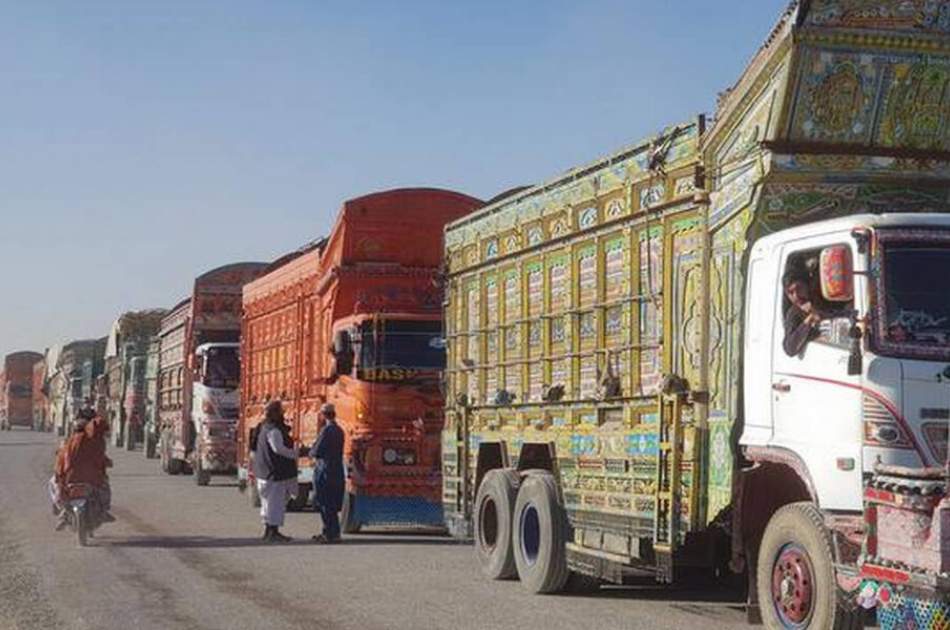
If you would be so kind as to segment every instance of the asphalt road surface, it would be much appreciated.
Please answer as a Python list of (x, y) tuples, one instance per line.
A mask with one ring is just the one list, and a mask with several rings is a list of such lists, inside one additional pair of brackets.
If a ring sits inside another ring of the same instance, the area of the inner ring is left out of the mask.
[(71, 532), (56, 533), (45, 493), (57, 441), (54, 436), (21, 430), (0, 433), (0, 629), (66, 628), (71, 629), (244, 629), (285, 628), (377, 630), (382, 629), (581, 629), (744, 628), (744, 617), (736, 601), (721, 589), (677, 590), (656, 587), (648, 579), (640, 586), (603, 588), (593, 595), (533, 596), (523, 592), (517, 582), (493, 582), (481, 577), (470, 546), (436, 535), (379, 532), (349, 536), (341, 546), (325, 547), (309, 544), (309, 537), (319, 529), (319, 519), (311, 512), (290, 514), (284, 531), (296, 539), (291, 545), (272, 546), (259, 543), (260, 519), (230, 478), (215, 478), (210, 487), (198, 488), (191, 478), (161, 475), (156, 460), (145, 460), (141, 453), (112, 452), (115, 465), (111, 475), (116, 522), (99, 529), (92, 547), (79, 549)]

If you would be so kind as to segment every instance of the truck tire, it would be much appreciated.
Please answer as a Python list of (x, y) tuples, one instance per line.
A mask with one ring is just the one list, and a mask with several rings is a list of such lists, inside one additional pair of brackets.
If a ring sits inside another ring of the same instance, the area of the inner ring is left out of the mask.
[(143, 452), (147, 460), (148, 459), (154, 459), (156, 456), (157, 446), (154, 434), (146, 429), (144, 433), (144, 439)]
[(356, 509), (355, 511), (356, 498), (355, 494), (349, 492), (345, 492), (341, 514), (341, 529), (342, 533), (351, 534), (358, 534), (363, 524), (356, 520)]
[(820, 630), (850, 630), (863, 628), (863, 612), (839, 595), (834, 569), (832, 539), (816, 506), (809, 502), (798, 502), (781, 507), (771, 518), (766, 528), (759, 550), (756, 572), (758, 595), (763, 623), (770, 630), (793, 628)]
[(513, 553), (512, 534), (512, 521), (520, 480), (518, 473), (510, 469), (494, 469), (486, 473), (478, 489), (475, 502), (474, 523), (474, 546), (477, 558), (483, 574), (492, 579), (498, 580), (516, 578), (517, 572)]
[(178, 459), (169, 457), (167, 465), (168, 469), (168, 474), (173, 475), (180, 475), (184, 470), (184, 462)]
[(200, 459), (197, 459), (194, 467), (195, 473), (194, 477), (197, 485), (200, 486), (207, 486), (210, 484), (211, 476), (209, 472), (205, 471), (201, 465)]
[(570, 575), (566, 559), (566, 546), (569, 529), (565, 513), (559, 502), (556, 482), (551, 472), (538, 470), (528, 472), (519, 489), (513, 514), (513, 552), (518, 575), (521, 582), (530, 592), (538, 594), (556, 593), (564, 588)]

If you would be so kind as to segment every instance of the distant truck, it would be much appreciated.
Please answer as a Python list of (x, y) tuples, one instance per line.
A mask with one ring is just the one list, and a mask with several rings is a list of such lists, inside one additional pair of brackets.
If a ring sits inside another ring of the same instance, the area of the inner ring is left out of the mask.
[(146, 409), (145, 388), (145, 363), (150, 341), (158, 333), (162, 318), (168, 313), (163, 309), (124, 312), (114, 323), (108, 337), (105, 352), (105, 371), (107, 398), (106, 408), (114, 445), (132, 450), (142, 442)]
[(443, 444), (445, 512), (453, 533), (473, 536), (482, 572), (495, 579), (516, 578), (531, 593), (550, 593), (600, 580), (618, 583), (647, 571), (666, 583), (699, 571), (724, 577), (734, 570), (749, 577), (748, 615), (770, 628), (847, 629), (863, 626), (864, 608), (876, 608), (881, 628), (947, 628), (950, 609), (950, 503), (947, 477), (950, 398), (950, 44), (945, 3), (817, 0), (792, 3), (736, 85), (723, 95), (712, 127), (701, 117), (495, 203), (447, 227), (448, 410)]
[(257, 277), (265, 267), (265, 263), (246, 262), (228, 265), (209, 271), (195, 280), (192, 295), (174, 307), (162, 320), (159, 332), (158, 410), (160, 429), (158, 447), (162, 470), (171, 475), (194, 472), (197, 485), (207, 485), (214, 473), (234, 473), (236, 464), (234, 432), (238, 417), (240, 370), (239, 342), (241, 319), (241, 292), (243, 285)]
[[(259, 423), (269, 400), (282, 399), (297, 444), (312, 444), (318, 434), (318, 411), (323, 402), (332, 402), (346, 435), (345, 458), (348, 476), (343, 515), (344, 531), (353, 532), (365, 525), (442, 525), (439, 438), (443, 420), (440, 381), (444, 363), (441, 314), (442, 286), (440, 273), (442, 234), (445, 224), (480, 207), (481, 201), (459, 193), (433, 189), (401, 189), (372, 194), (345, 202), (328, 239), (274, 263), (268, 273), (245, 287), (243, 295), (241, 420), (238, 433), (240, 481), (251, 485), (251, 497), (256, 491), (248, 457), (250, 430)], [(297, 508), (306, 504), (313, 473), (313, 462), (301, 459)]]
[(158, 406), (158, 378), (159, 372), (160, 338), (156, 335), (150, 339), (145, 362), (145, 419), (143, 433), (143, 454), (150, 459), (158, 456), (159, 429)]
[(9, 430), (14, 427), (23, 427), (34, 428), (33, 407), (33, 388), (34, 366), (43, 360), (43, 355), (35, 352), (27, 351), (10, 353), (4, 358), (3, 371), (0, 375), (0, 418), (0, 429)]
[[(50, 355), (48, 394), (51, 423), (60, 436), (68, 435), (71, 424), (86, 398), (97, 399), (97, 383), (102, 375), (104, 367), (104, 351), (106, 344), (106, 338), (97, 339), (75, 340), (53, 350)], [(100, 411), (105, 412), (104, 394)]]
[(47, 359), (45, 354), (44, 358), (34, 364), (33, 370), (32, 389), (33, 403), (32, 401), (33, 423), (34, 430), (39, 431), (48, 431), (51, 427), (49, 419), (49, 400), (47, 396)]

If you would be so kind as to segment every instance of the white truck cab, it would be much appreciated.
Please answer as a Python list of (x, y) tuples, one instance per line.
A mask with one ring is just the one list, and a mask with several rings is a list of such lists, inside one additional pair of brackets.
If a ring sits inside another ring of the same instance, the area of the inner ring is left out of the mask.
[[(752, 248), (748, 263), (744, 339), (744, 427), (739, 443), (747, 453), (768, 453), (792, 463), (823, 511), (861, 511), (863, 477), (879, 463), (916, 468), (939, 466), (946, 462), (947, 422), (950, 417), (950, 216), (943, 214), (861, 214), (787, 229), (760, 239)], [(794, 280), (805, 281), (810, 298), (806, 307), (820, 316), (801, 349), (790, 354), (786, 342), (790, 326), (805, 318), (786, 294), (786, 286)]]
[(235, 433), (239, 409), (240, 391), (240, 344), (227, 342), (203, 343), (195, 348), (196, 377), (193, 386), (192, 412), (191, 417), (196, 438), (192, 464), (198, 485), (208, 485), (211, 473), (232, 473), (236, 466), (236, 452)]

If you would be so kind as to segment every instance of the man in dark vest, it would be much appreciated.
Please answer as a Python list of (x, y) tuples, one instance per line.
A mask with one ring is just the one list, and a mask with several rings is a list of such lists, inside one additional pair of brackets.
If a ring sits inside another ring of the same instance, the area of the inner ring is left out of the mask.
[(267, 542), (288, 542), (290, 538), (280, 533), (279, 528), (283, 525), (287, 501), (295, 493), (297, 486), (297, 474), (296, 455), (290, 442), (289, 430), (284, 421), (283, 410), (280, 401), (272, 401), (265, 407), (265, 416), (258, 433), (253, 462), (254, 472), (261, 501), (261, 515), (265, 528), (263, 540)]
[(315, 461), (314, 480), (314, 502), (323, 522), (323, 532), (318, 536), (314, 536), (313, 540), (319, 544), (331, 544), (340, 542), (340, 526), (338, 513), (342, 508), (345, 485), (343, 462), (344, 433), (336, 421), (335, 407), (329, 402), (321, 407), (320, 414), (324, 423), (316, 441), (310, 450), (308, 455)]

